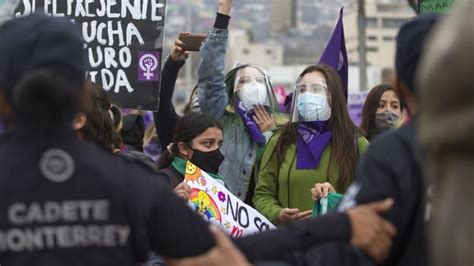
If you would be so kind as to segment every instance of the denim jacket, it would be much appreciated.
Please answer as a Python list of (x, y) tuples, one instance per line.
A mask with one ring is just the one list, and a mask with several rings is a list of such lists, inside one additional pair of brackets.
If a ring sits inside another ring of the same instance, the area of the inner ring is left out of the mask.
[(225, 157), (220, 169), (220, 174), (224, 176), (224, 182), (231, 192), (242, 200), (244, 200), (246, 196), (252, 174), (256, 177), (256, 172), (258, 167), (254, 167), (256, 163), (258, 144), (253, 141), (246, 128), (242, 120), (237, 113), (228, 110), (229, 99), (225, 82), (225, 76), (224, 72), (225, 64), (225, 60), (228, 38), (228, 30), (214, 28), (209, 32), (208, 37), (201, 47), (201, 59), (198, 71), (198, 94), (201, 111), (209, 114), (219, 121), (223, 127), (224, 140), (221, 150)]

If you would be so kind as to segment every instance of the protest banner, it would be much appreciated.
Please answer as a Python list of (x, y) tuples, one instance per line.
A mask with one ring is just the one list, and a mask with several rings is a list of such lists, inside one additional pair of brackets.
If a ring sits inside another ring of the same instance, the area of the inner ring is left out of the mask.
[(159, 88), (165, 16), (166, 0), (20, 0), (14, 12), (15, 17), (28, 15), (35, 12), (42, 12), (51, 16), (68, 18), (75, 23), (80, 30), (85, 43), (84, 47), (87, 51), (90, 68), (87, 74), (89, 79), (102, 85), (109, 95), (111, 102), (123, 108), (134, 108), (148, 110), (157, 110), (159, 98)]
[(225, 186), (190, 162), (188, 161), (186, 165), (186, 169), (185, 180), (192, 190), (189, 194), (189, 206), (206, 220), (221, 227), (230, 236), (236, 238), (253, 234), (276, 228), (268, 219), (254, 209), (243, 202), (226, 189)]
[(351, 118), (355, 125), (360, 126), (360, 125), (362, 118), (362, 114), (363, 108), (368, 92), (359, 92), (357, 93), (353, 93), (349, 94), (348, 98), (348, 102), (347, 109), (348, 107), (348, 112)]

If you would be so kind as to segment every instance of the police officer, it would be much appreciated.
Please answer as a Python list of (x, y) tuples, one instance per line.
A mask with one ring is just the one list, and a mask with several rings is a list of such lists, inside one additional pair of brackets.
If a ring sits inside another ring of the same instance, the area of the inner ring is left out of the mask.
[(211, 249), (215, 242), (204, 221), (196, 215), (170, 190), (143, 167), (115, 156), (91, 144), (80, 142), (71, 127), (74, 114), (77, 112), (86, 69), (86, 58), (81, 39), (73, 24), (64, 19), (53, 18), (43, 15), (33, 15), (7, 21), (0, 28), (0, 91), (1, 115), (13, 121), (13, 132), (1, 140), (0, 157), (0, 265), (129, 265), (146, 260), (150, 250), (171, 258), (179, 258), (201, 254)]
[(427, 187), (426, 177), (422, 167), (422, 155), (419, 149), (420, 140), (417, 136), (419, 89), (416, 82), (420, 59), (424, 53), (424, 46), (436, 24), (444, 18), (440, 15), (432, 14), (419, 16), (407, 22), (400, 28), (397, 39), (395, 65), (396, 73), (393, 84), (395, 89), (399, 90), (407, 105), (408, 112), (413, 116), (409, 123), (392, 132), (382, 135), (373, 141), (361, 160), (355, 175), (355, 179), (341, 203), (340, 210), (392, 196), (395, 202), (394, 207), (386, 214), (386, 218), (391, 221), (396, 228), (398, 233), (388, 258), (383, 265), (431, 265), (427, 251), (426, 219), (430, 217), (430, 205), (426, 203), (433, 197), (431, 188)]

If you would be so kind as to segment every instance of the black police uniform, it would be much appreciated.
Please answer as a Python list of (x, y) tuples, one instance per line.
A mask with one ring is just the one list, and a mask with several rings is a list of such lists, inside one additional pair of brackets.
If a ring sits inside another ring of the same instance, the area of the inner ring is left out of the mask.
[(355, 205), (381, 200), (389, 197), (393, 198), (395, 203), (391, 210), (384, 215), (397, 229), (397, 235), (393, 244), (391, 253), (385, 265), (415, 265), (419, 266), (428, 265), (425, 229), (425, 199), (426, 193), (424, 185), (424, 178), (421, 166), (421, 160), (416, 139), (415, 118), (407, 125), (397, 130), (382, 135), (375, 139), (364, 154), (356, 173), (356, 179), (349, 189), (339, 208), (343, 210)]
[(165, 257), (179, 258), (201, 254), (212, 248), (215, 243), (206, 223), (189, 208), (159, 179), (152, 176), (150, 171), (136, 163), (116, 156), (92, 144), (81, 143), (70, 128), (41, 130), (19, 126), (12, 134), (2, 140), (0, 147), (0, 207), (2, 211), (0, 217), (0, 265), (129, 265), (146, 260), (150, 251), (155, 251)]

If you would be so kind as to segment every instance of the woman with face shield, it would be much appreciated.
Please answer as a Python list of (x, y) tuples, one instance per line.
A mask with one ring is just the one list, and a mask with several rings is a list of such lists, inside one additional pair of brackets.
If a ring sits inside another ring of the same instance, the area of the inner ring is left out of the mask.
[[(322, 197), (327, 196), (328, 191), (345, 192), (351, 182), (359, 154), (367, 148), (368, 142), (357, 127), (351, 121), (346, 108), (346, 101), (338, 74), (331, 67), (323, 65), (317, 65), (306, 68), (298, 78), (292, 104), (291, 121), (278, 133), (273, 136), (266, 147), (261, 164), (259, 178), (257, 183), (253, 200), (256, 209), (277, 225), (310, 217), (314, 201), (310, 191), (316, 196)], [(313, 193), (312, 188), (316, 184), (321, 193)]]
[(232, 112), (232, 107), (245, 124), (246, 128), (252, 139), (256, 142), (261, 144), (266, 142), (272, 136), (272, 131), (276, 126), (272, 116), (277, 108), (276, 99), (270, 84), (269, 78), (264, 69), (255, 66), (247, 65), (242, 65), (230, 71), (227, 75), (226, 84), (228, 88), (228, 94), (234, 96), (230, 99), (235, 103), (229, 106), (229, 112)]
[(402, 119), (403, 105), (397, 92), (389, 85), (385, 84), (381, 84), (373, 88), (367, 96), (363, 109), (361, 127), (365, 132), (366, 138), (370, 141), (378, 135), (388, 130), (396, 128), (401, 123)]
[(274, 128), (285, 123), (287, 120), (279, 115), (276, 98), (268, 76), (264, 70), (258, 67), (250, 65), (243, 65), (235, 68), (226, 75), (224, 73), (226, 49), (228, 37), (228, 32), (227, 28), (232, 0), (219, 0), (219, 9), (216, 19), (216, 24), (210, 31), (206, 40), (201, 47), (201, 60), (198, 71), (198, 96), (199, 106), (202, 112), (210, 114), (222, 124), (224, 135), (224, 142), (221, 149), (226, 158), (220, 168), (220, 173), (224, 178), (225, 183), (231, 192), (245, 202), (251, 205), (259, 163), (265, 144), (272, 134)]

